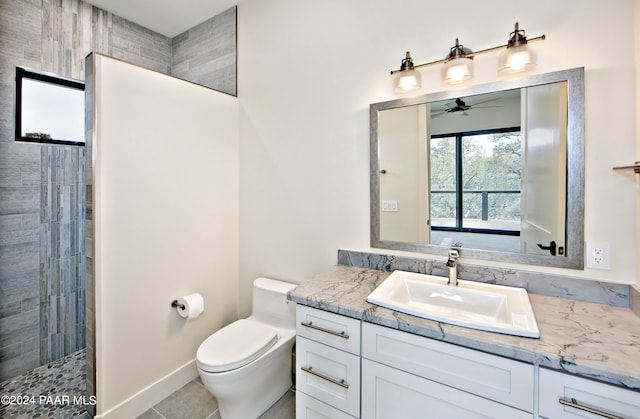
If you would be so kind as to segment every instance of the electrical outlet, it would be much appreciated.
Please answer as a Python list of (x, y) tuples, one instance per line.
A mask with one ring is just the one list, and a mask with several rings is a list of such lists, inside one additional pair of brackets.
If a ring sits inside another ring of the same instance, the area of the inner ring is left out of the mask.
[(586, 242), (586, 268), (603, 269), (607, 270), (610, 269), (610, 247), (609, 243), (602, 242), (598, 243), (594, 242)]

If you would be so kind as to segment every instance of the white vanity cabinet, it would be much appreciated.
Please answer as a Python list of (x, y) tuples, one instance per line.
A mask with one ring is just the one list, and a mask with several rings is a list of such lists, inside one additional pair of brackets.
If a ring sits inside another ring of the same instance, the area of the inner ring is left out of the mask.
[(576, 418), (580, 417), (593, 418), (640, 418), (640, 393), (606, 384), (546, 369), (540, 367), (539, 384), (539, 413), (542, 418)]
[(360, 416), (360, 354), (361, 336), (360, 331), (361, 321), (297, 304), (296, 311), (296, 418), (347, 418)]
[(451, 418), (536, 418), (556, 419), (582, 417), (593, 418), (640, 418), (640, 393), (479, 351), (400, 331), (298, 304), (296, 310), (296, 418), (374, 419)]
[(534, 366), (523, 363), (371, 324), (363, 323), (362, 400), (362, 418), (397, 418), (488, 417), (531, 418), (534, 404)]

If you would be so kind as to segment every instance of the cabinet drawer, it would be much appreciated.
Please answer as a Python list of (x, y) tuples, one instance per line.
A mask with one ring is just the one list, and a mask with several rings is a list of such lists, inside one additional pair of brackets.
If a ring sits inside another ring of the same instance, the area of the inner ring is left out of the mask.
[[(551, 370), (541, 368), (539, 380), (539, 410), (540, 416), (550, 418), (574, 418), (578, 417), (597, 418), (607, 417), (640, 418), (640, 393), (610, 385), (585, 379)], [(595, 410), (592, 414), (587, 410)], [(603, 412), (599, 416), (597, 412)]]
[(363, 358), (362, 365), (362, 419), (394, 419), (461, 418), (470, 419), (491, 418), (530, 419), (531, 414), (502, 404), (407, 373)]
[(299, 391), (297, 391), (295, 404), (296, 412), (296, 419), (354, 419), (354, 417), (349, 415)]
[(529, 412), (533, 412), (534, 378), (533, 365), (523, 363), (407, 333), (363, 322), (363, 357), (453, 387)]
[(360, 402), (360, 357), (319, 343), (302, 337), (297, 337), (296, 342), (296, 389), (304, 393), (356, 417), (359, 416)]
[(297, 304), (296, 309), (296, 332), (298, 336), (302, 336), (357, 355), (360, 355), (360, 320), (347, 317)]

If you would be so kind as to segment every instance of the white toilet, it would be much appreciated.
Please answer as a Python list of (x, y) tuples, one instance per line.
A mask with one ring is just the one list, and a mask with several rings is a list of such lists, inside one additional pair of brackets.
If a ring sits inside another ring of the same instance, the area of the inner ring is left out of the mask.
[(292, 385), (291, 351), (295, 340), (295, 303), (287, 301), (286, 294), (297, 285), (265, 278), (257, 278), (253, 284), (253, 312), (248, 318), (239, 320), (219, 330), (205, 340), (198, 348), (196, 357), (199, 374), (206, 388), (217, 400), (222, 419), (244, 419), (257, 418), (279, 399)]

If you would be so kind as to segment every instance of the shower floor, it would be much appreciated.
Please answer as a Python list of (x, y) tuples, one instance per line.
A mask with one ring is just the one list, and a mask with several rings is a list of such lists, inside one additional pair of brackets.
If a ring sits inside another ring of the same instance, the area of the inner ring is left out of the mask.
[(0, 408), (0, 418), (14, 419), (29, 418), (73, 418), (90, 419), (91, 417), (86, 411), (85, 404), (91, 403), (86, 395), (85, 370), (85, 350), (83, 349), (51, 363), (37, 368), (21, 375), (0, 383), (0, 394), (2, 401)]

